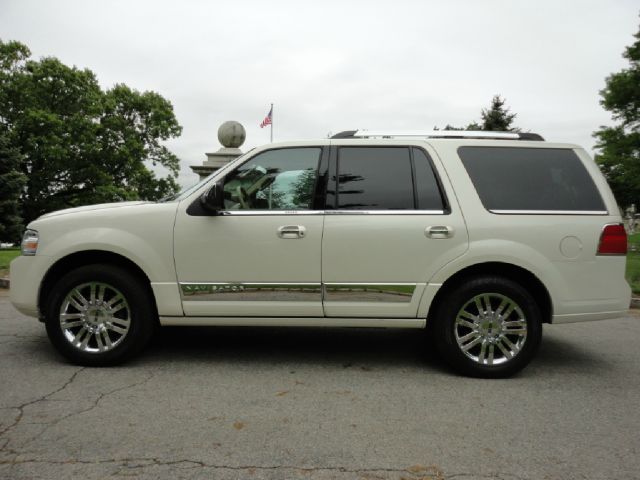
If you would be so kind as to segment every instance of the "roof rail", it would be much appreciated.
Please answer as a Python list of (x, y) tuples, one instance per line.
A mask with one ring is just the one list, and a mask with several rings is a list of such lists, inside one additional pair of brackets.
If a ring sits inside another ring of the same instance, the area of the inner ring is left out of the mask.
[(351, 130), (337, 133), (331, 137), (332, 139), (351, 138), (398, 138), (405, 137), (428, 138), (476, 139), (528, 140), (539, 141), (544, 141), (543, 137), (535, 133), (480, 131), (452, 130), (417, 131), (399, 132), (391, 132), (374, 130), (370, 131), (366, 130)]

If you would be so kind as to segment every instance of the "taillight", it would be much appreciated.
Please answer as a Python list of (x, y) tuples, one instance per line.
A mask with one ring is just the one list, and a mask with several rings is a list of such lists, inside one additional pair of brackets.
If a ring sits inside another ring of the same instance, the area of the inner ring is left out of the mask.
[(627, 251), (627, 235), (624, 226), (621, 224), (609, 224), (604, 227), (601, 235), (597, 253), (599, 255), (626, 255)]

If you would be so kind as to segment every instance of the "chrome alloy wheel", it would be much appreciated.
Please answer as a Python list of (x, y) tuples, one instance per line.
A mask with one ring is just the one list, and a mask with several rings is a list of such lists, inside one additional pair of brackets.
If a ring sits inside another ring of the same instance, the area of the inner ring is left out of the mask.
[(87, 353), (103, 353), (111, 350), (121, 343), (129, 331), (131, 323), (131, 311), (126, 299), (120, 291), (108, 284), (99, 282), (92, 282), (79, 285), (71, 290), (65, 297), (60, 308), (59, 318), (60, 326), (66, 339), (76, 348)]
[(464, 355), (476, 363), (489, 366), (503, 364), (514, 358), (521, 350), (527, 338), (527, 320), (522, 310), (516, 302), (510, 298), (501, 294), (493, 293), (483, 293), (472, 298), (461, 308), (455, 319), (454, 332), (458, 346)]

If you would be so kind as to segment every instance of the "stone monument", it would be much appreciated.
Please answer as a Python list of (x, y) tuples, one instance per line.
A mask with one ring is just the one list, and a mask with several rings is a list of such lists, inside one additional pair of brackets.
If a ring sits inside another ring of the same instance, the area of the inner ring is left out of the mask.
[(206, 153), (207, 158), (202, 165), (194, 165), (190, 167), (193, 171), (199, 175), (201, 180), (239, 156), (243, 153), (239, 148), (244, 142), (246, 138), (246, 132), (244, 127), (237, 121), (226, 121), (218, 128), (218, 139), (222, 146), (217, 152), (211, 153)]
[(636, 226), (636, 214), (637, 210), (635, 204), (631, 204), (631, 206), (626, 209), (626, 216), (625, 214), (627, 234), (635, 234)]

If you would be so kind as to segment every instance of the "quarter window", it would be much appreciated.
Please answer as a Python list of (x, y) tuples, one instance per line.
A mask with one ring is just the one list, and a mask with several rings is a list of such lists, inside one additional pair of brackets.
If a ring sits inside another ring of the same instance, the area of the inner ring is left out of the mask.
[(227, 176), (224, 185), (224, 193), (225, 209), (230, 210), (293, 210), (310, 209), (312, 201), (321, 149), (315, 148), (294, 148), (270, 150), (257, 155)]
[(436, 210), (438, 211), (445, 210), (443, 199), (439, 185), (429, 159), (424, 151), (419, 148), (412, 148), (413, 153), (415, 177), (417, 202), (417, 208), (420, 210)]
[(591, 177), (575, 152), (571, 149), (539, 148), (480, 147), (459, 147), (458, 153), (474, 185), (485, 208), (491, 211), (573, 211), (606, 212), (606, 207)]

